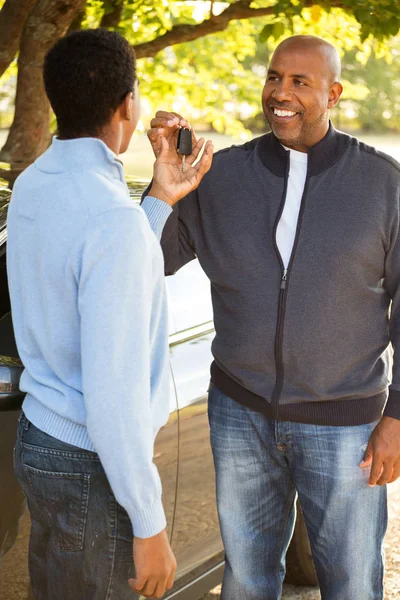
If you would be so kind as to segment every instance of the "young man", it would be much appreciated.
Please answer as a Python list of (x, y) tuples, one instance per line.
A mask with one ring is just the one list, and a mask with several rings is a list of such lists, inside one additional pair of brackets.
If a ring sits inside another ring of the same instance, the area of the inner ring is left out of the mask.
[[(172, 586), (176, 565), (165, 531), (166, 524), (161, 499), (161, 484), (153, 459), (154, 438), (169, 416), (169, 377), (167, 314), (162, 252), (157, 238), (172, 208), (162, 202), (149, 216), (153, 231), (144, 210), (131, 202), (118, 155), (126, 150), (139, 119), (139, 97), (132, 49), (120, 35), (103, 29), (77, 32), (59, 41), (45, 58), (44, 73), (45, 88), (57, 119), (58, 133), (50, 148), (18, 178), (13, 192), (8, 219), (8, 271), (13, 320), (19, 354), (25, 366), (20, 388), (26, 393), (15, 452), (15, 473), (26, 495), (32, 522), (29, 561), (33, 591), (38, 600), (131, 599), (141, 595), (159, 598)], [(168, 162), (168, 143), (163, 139), (164, 149), (155, 164), (151, 196), (167, 197), (172, 204), (197, 186), (212, 161), (212, 147), (209, 143), (196, 167), (191, 166), (199, 151), (199, 144), (188, 159), (185, 172)]]
[[(340, 60), (337, 51), (322, 39), (297, 35), (284, 41), (273, 54), (262, 96), (263, 110), (273, 132), (245, 144), (219, 152), (199, 189), (180, 202), (164, 229), (162, 241), (167, 273), (173, 273), (197, 255), (211, 282), (216, 332), (209, 401), (211, 439), (216, 467), (218, 508), (226, 554), (226, 566), (222, 592), (222, 600), (279, 600), (285, 571), (285, 555), (293, 530), (297, 492), (306, 522), (323, 600), (383, 600), (383, 539), (387, 524), (386, 485), (400, 475), (400, 211), (400, 167), (393, 159), (335, 130), (329, 122), (329, 112), (341, 97)], [(160, 150), (161, 133), (173, 143), (177, 127), (188, 123), (178, 115), (161, 112), (153, 119), (149, 136), (157, 156)], [(389, 342), (395, 349), (393, 370), (390, 363)]]

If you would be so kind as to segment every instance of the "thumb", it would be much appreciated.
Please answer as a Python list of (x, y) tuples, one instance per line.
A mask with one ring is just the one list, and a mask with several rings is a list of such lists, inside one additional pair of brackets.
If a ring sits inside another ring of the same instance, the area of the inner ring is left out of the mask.
[(168, 140), (163, 136), (165, 135), (161, 135), (160, 138), (161, 144), (161, 148), (160, 152), (158, 156), (158, 160), (162, 159), (162, 161), (167, 159), (169, 149), (169, 145)]
[(130, 578), (128, 580), (128, 584), (131, 590), (135, 592), (140, 593), (143, 588), (144, 588), (145, 582), (138, 579)]
[(371, 442), (369, 442), (363, 458), (363, 459), (359, 465), (360, 468), (365, 468), (371, 465), (372, 464), (373, 454), (372, 446)]

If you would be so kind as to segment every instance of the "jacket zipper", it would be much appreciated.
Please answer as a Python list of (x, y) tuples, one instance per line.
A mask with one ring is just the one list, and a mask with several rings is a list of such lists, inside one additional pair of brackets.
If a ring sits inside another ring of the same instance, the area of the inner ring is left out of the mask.
[(287, 269), (285, 269), (276, 241), (276, 234), (278, 225), (282, 215), (286, 200), (290, 166), (290, 157), (289, 155), (285, 178), (285, 185), (280, 209), (274, 227), (274, 244), (281, 266), (282, 275), (280, 283), (280, 287), (278, 305), (278, 312), (275, 342), (275, 353), (276, 375), (275, 386), (272, 395), (271, 400), (274, 417), (277, 421), (279, 417), (279, 402), (283, 386), (284, 376), (283, 349), (283, 336), (287, 290), (291, 268), (293, 263), (297, 247), (302, 223), (309, 180), (309, 159), (307, 166), (307, 172), (306, 179), (302, 196), (296, 231), (293, 247)]
[(278, 304), (278, 312), (275, 342), (275, 353), (276, 375), (275, 387), (271, 398), (273, 411), (275, 420), (279, 418), (279, 401), (283, 385), (284, 374), (283, 353), (283, 335), (285, 311), (286, 289), (288, 270), (284, 268), (281, 280)]

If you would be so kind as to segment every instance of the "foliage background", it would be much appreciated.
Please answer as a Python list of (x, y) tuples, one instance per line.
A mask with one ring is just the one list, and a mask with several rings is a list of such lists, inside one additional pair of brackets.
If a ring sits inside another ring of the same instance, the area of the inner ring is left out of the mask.
[[(295, 0), (257, 0), (250, 5), (254, 8), (274, 6), (274, 12), (268, 16), (231, 21), (225, 30), (190, 41), (169, 46), (152, 56), (138, 60), (138, 70), (142, 103), (141, 129), (146, 129), (153, 113), (160, 108), (172, 109), (189, 116), (198, 129), (210, 129), (230, 135), (246, 137), (250, 131), (265, 130), (265, 122), (260, 110), (260, 95), (269, 58), (276, 44), (290, 34), (309, 33), (321, 36), (335, 44), (342, 56), (345, 93), (339, 106), (333, 114), (333, 120), (339, 128), (375, 132), (396, 132), (400, 130), (400, 37), (398, 33), (400, 14), (399, 3), (392, 0), (355, 1), (345, 0), (339, 4), (350, 7), (348, 11), (335, 7), (335, 1), (302, 2)], [(119, 30), (135, 47), (161, 36), (178, 25), (194, 26), (203, 22), (212, 13), (217, 16), (230, 5), (225, 2), (205, 2), (197, 0), (88, 0), (80, 17), (79, 27), (99, 27), (107, 14), (111, 15), (120, 3), (120, 20), (113, 28)], [(17, 63), (15, 59), (0, 79), (0, 127), (9, 127), (13, 118)], [(0, 10), (5, 1), (0, 0)]]

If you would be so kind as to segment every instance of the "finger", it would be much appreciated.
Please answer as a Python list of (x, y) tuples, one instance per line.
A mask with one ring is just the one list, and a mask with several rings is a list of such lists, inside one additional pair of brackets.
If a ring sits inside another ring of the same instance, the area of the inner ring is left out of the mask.
[(152, 578), (147, 580), (146, 584), (142, 590), (140, 592), (142, 596), (151, 598), (154, 597), (155, 591), (156, 591), (157, 583), (158, 583), (156, 578)]
[(180, 119), (180, 115), (171, 111), (164, 111), (160, 110), (162, 111), (157, 111), (154, 118), (157, 119), (173, 120)]
[(172, 132), (171, 133), (171, 128), (167, 127), (153, 127), (155, 128), (150, 128), (147, 132), (147, 136), (150, 140), (155, 139), (157, 139), (162, 132), (166, 138), (168, 134), (169, 138), (173, 137), (177, 137), (177, 134), (180, 128), (178, 128)]
[(165, 593), (169, 588), (167, 588), (166, 581), (164, 578), (161, 582), (160, 580), (157, 585), (154, 593), (154, 597), (157, 598), (162, 598)]
[(170, 573), (168, 577), (167, 578), (166, 586), (166, 590), (170, 590), (173, 586), (176, 572), (177, 566), (176, 561), (174, 561), (174, 565), (170, 571)]
[(147, 132), (147, 136), (152, 146), (153, 151), (156, 155), (156, 157), (161, 150), (161, 138), (164, 134), (164, 129), (160, 128), (156, 128), (158, 129), (152, 129)]
[(400, 476), (400, 463), (396, 463), (393, 469), (392, 475), (388, 483), (392, 483), (397, 480)]
[(147, 580), (139, 577), (140, 578), (132, 579), (134, 578), (128, 579), (128, 581), (129, 587), (134, 591), (140, 593), (141, 593), (145, 586)]
[(394, 462), (393, 460), (391, 461), (385, 461), (383, 469), (377, 483), (379, 486), (387, 484), (391, 477), (392, 477), (393, 471)]
[(200, 138), (195, 144), (192, 149), (192, 153), (188, 156), (186, 158), (186, 162), (189, 164), (193, 164), (198, 157), (203, 147), (205, 141), (204, 138)]
[(190, 129), (191, 127), (188, 121), (188, 120), (183, 117), (178, 113), (174, 112), (172, 112), (173, 116), (179, 119), (179, 125), (182, 127), (188, 128)]
[(160, 137), (160, 152), (157, 159), (158, 162), (167, 161), (169, 157), (168, 158), (168, 154), (170, 147), (169, 142), (163, 134), (161, 134)]
[(359, 465), (360, 468), (365, 468), (371, 465), (373, 457), (372, 446), (373, 445), (369, 443), (365, 452), (363, 459)]
[(195, 166), (194, 168), (197, 172), (198, 179), (201, 179), (204, 175), (210, 168), (212, 163), (213, 151), (213, 144), (209, 140), (206, 144), (203, 154), (201, 158)]
[(179, 120), (176, 116), (174, 119), (154, 118), (152, 119), (150, 124), (151, 128), (164, 127), (166, 127), (172, 129), (177, 129), (181, 126)]
[[(192, 127), (192, 145), (193, 147), (197, 145), (198, 141), (194, 130)], [(190, 125), (187, 126), (190, 127)]]
[(155, 117), (157, 119), (164, 119), (174, 121), (178, 118), (179, 125), (183, 127), (188, 127), (189, 125), (188, 121), (178, 113), (171, 111), (170, 112), (166, 111), (157, 111)]
[(174, 569), (172, 573), (170, 575), (167, 581), (166, 588), (166, 590), (170, 590), (173, 586), (174, 582), (176, 569)]
[(374, 455), (372, 463), (371, 471), (368, 484), (372, 487), (375, 486), (381, 474), (383, 467), (383, 462), (379, 456), (375, 455)]

